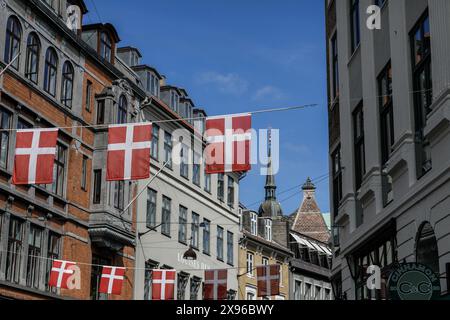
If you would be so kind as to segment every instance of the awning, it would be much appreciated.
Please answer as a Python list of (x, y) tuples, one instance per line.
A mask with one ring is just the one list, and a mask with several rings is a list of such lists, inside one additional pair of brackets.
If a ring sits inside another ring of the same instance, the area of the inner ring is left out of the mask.
[(323, 254), (328, 255), (328, 253), (319, 245), (313, 242), (310, 243), (315, 247), (315, 248), (318, 252)]
[(317, 250), (308, 240), (304, 239), (299, 236), (295, 234), (291, 233), (291, 234), (298, 243), (302, 245), (306, 246), (311, 249), (313, 250)]

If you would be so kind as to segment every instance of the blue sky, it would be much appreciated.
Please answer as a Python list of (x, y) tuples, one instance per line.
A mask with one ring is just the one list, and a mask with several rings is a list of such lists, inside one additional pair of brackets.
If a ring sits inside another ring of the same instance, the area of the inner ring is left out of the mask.
[[(196, 105), (205, 109), (209, 115), (215, 115), (317, 103), (318, 107), (312, 109), (278, 113), (261, 114), (253, 116), (253, 127), (280, 129), (280, 170), (276, 178), (283, 209), (286, 214), (290, 214), (299, 206), (301, 199), (300, 187), (292, 188), (303, 183), (308, 176), (316, 178), (328, 173), (328, 150), (324, 13), (324, 1), (308, 0), (149, 0), (85, 0), (90, 11), (84, 23), (109, 22), (115, 25), (122, 40), (120, 46), (132, 45), (139, 48), (143, 55), (143, 62), (153, 66), (166, 76), (168, 83), (185, 88), (193, 99)], [(255, 167), (241, 183), (241, 201), (255, 209), (264, 196), (264, 179)], [(317, 185), (318, 201), (323, 212), (329, 212), (328, 178)]]

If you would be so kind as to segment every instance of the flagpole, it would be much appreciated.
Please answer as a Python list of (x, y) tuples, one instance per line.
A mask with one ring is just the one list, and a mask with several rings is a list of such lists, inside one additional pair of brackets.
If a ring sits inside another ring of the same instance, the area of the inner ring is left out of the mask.
[(6, 65), (4, 69), (0, 71), (0, 77), (2, 76), (5, 71), (6, 73), (6, 71), (15, 61), (19, 57), (21, 53), (19, 52), (13, 59), (11, 62)]
[(149, 181), (139, 192), (128, 204), (124, 209), (121, 214), (124, 214), (139, 197), (147, 188), (159, 175), (163, 170), (170, 162), (168, 159), (158, 171)]

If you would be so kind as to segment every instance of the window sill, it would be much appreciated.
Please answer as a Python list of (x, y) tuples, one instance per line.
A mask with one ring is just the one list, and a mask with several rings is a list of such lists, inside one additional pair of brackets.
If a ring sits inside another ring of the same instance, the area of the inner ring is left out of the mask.
[(203, 251), (203, 254), (210, 257), (211, 256), (210, 252), (207, 252)]
[(185, 246), (187, 246), (187, 241), (178, 240), (179, 243)]
[(172, 239), (171, 235), (169, 234), (167, 234), (163, 232), (161, 232), (162, 235), (170, 239)]

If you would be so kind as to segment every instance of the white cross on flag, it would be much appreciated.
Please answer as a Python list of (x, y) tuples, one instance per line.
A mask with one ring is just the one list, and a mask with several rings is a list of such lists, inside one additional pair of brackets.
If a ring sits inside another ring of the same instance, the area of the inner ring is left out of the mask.
[(227, 300), (227, 269), (221, 270), (205, 270), (204, 294), (204, 300)]
[(99, 293), (119, 295), (121, 294), (123, 281), (124, 280), (125, 268), (107, 266), (103, 266), (100, 284), (99, 289)]
[(250, 159), (251, 157), (251, 114), (243, 114), (241, 115), (235, 115), (216, 117), (211, 117), (206, 119), (206, 138), (208, 145), (205, 151), (206, 155), (206, 172), (209, 174), (235, 172), (245, 172), (251, 169)]
[(13, 178), (12, 183), (16, 185), (45, 184), (49, 184), (53, 183), (53, 171), (56, 148), (58, 129), (31, 129), (27, 130), (18, 130), (16, 136), (16, 142), (14, 168)]
[(51, 272), (50, 273), (49, 286), (59, 288), (68, 289), (68, 279), (75, 271), (69, 268), (76, 265), (76, 263), (67, 261), (54, 260), (52, 266)]
[(174, 270), (153, 270), (152, 275), (152, 300), (174, 300), (174, 294), (176, 271)]
[(146, 179), (150, 177), (150, 153), (152, 130), (152, 125), (148, 123), (113, 125), (109, 126), (108, 139), (107, 166), (107, 181), (134, 180)]
[(257, 266), (257, 277), (258, 297), (267, 297), (274, 296), (279, 294), (280, 276), (280, 265), (267, 265), (265, 266)]

